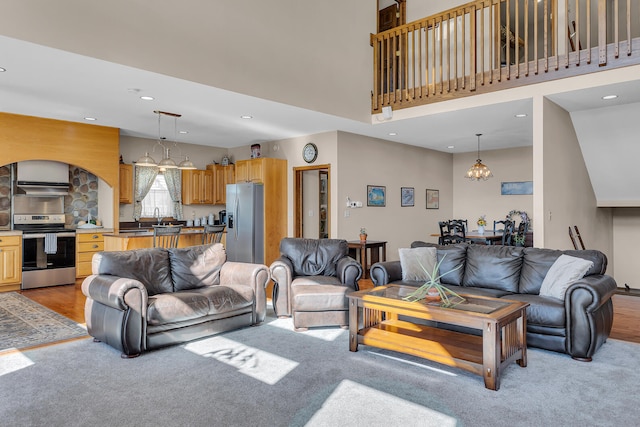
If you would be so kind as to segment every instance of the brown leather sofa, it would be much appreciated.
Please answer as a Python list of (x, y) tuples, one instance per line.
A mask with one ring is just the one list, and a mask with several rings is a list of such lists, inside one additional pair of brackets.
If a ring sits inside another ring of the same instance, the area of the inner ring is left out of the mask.
[[(568, 354), (578, 360), (591, 361), (593, 355), (609, 336), (613, 320), (613, 306), (611, 298), (617, 288), (615, 280), (606, 274), (607, 258), (602, 252), (595, 250), (569, 250), (565, 251), (540, 248), (460, 244), (441, 246), (416, 240), (410, 247), (436, 246), (438, 260), (443, 260), (440, 271), (447, 272), (462, 264), (462, 268), (441, 278), (441, 284), (460, 294), (488, 296), (526, 302), (530, 304), (527, 310), (527, 345)], [(563, 300), (539, 294), (542, 283), (551, 266), (563, 254), (585, 259), (594, 263), (583, 278), (569, 286)], [(377, 286), (394, 283), (418, 287), (424, 283), (416, 281), (403, 281), (401, 261), (374, 263), (370, 272), (373, 283)]]
[(92, 257), (92, 275), (83, 280), (82, 291), (87, 298), (85, 308), (85, 317), (89, 335), (121, 351), (123, 357), (135, 357), (145, 351), (191, 340), (263, 322), (266, 314), (266, 299), (265, 288), (269, 278), (269, 271), (266, 265), (232, 262), (226, 262), (226, 253), (222, 244), (196, 246), (180, 249), (153, 248), (116, 252), (99, 252)]
[(275, 313), (278, 317), (292, 316), (295, 330), (299, 331), (308, 329), (309, 327), (338, 325), (344, 327), (348, 327), (348, 293), (358, 290), (358, 281), (362, 276), (363, 271), (361, 265), (354, 259), (348, 256), (348, 245), (346, 240), (329, 239), (283, 238), (280, 244), (281, 256), (270, 265), (271, 276), (274, 283), (272, 299)]

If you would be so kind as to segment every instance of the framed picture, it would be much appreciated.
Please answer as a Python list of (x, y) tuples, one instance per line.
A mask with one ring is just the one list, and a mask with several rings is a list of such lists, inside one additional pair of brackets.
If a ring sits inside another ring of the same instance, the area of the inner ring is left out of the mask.
[(401, 207), (407, 207), (414, 206), (414, 188), (412, 187), (401, 187)]
[(426, 192), (426, 209), (439, 209), (439, 190), (433, 189), (427, 189)]
[(501, 182), (501, 195), (533, 195), (533, 181), (525, 181), (523, 182)]
[(386, 203), (386, 186), (381, 186), (367, 185), (367, 206), (384, 207)]

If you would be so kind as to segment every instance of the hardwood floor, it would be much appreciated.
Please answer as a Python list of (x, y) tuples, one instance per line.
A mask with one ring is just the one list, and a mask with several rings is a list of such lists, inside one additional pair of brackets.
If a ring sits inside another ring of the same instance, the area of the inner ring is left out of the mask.
[[(84, 323), (84, 306), (85, 298), (81, 291), (81, 280), (74, 285), (59, 286), (21, 291), (23, 295), (79, 323)], [(629, 295), (617, 294), (613, 296), (614, 314), (613, 326), (610, 337), (616, 339), (633, 342), (640, 343), (640, 297)], [(360, 289), (365, 289), (373, 287), (371, 280), (360, 280)]]

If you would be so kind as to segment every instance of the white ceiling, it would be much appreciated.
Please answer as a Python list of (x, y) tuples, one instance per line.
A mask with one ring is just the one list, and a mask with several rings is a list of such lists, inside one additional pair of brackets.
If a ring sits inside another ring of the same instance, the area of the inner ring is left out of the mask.
[[(335, 130), (339, 130), (447, 152), (467, 152), (476, 150), (476, 133), (482, 133), (482, 150), (532, 145), (532, 100), (524, 99), (400, 120), (378, 121), (375, 116), (369, 124), (286, 105), (67, 52), (0, 36), (0, 66), (7, 70), (0, 74), (0, 111), (83, 123), (85, 117), (96, 117), (96, 124), (120, 128), (122, 135), (156, 139), (158, 135), (158, 120), (153, 111), (160, 110), (182, 114), (176, 127), (189, 133), (176, 136), (179, 142), (229, 148)], [(602, 107), (601, 95), (616, 89), (625, 95), (609, 105), (640, 102), (640, 84), (632, 82), (609, 89), (605, 86), (555, 95), (551, 99), (569, 111), (581, 111)], [(175, 139), (172, 119), (163, 118), (161, 134), (171, 140)], [(141, 101), (141, 95), (154, 96), (154, 101)], [(525, 119), (515, 119), (516, 112), (528, 114)], [(252, 115), (252, 120), (240, 119), (241, 115)]]

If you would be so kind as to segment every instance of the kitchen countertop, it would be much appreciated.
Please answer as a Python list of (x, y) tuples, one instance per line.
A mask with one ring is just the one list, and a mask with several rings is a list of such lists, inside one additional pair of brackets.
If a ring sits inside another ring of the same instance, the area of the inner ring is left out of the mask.
[(22, 235), (22, 231), (20, 230), (6, 230), (4, 231), (0, 231), (0, 236), (9, 236)]
[[(108, 233), (105, 233), (105, 236), (124, 238), (131, 238), (140, 237), (153, 236), (153, 229), (140, 228), (142, 229), (128, 229), (121, 230), (117, 233), (112, 230)], [(202, 227), (183, 227), (180, 234), (202, 234), (204, 230)]]
[(97, 228), (78, 228), (75, 230), (77, 235), (78, 234), (82, 234), (99, 233), (113, 233), (115, 229), (111, 228), (95, 227)]

